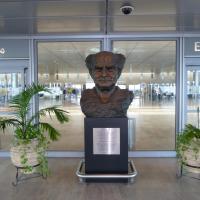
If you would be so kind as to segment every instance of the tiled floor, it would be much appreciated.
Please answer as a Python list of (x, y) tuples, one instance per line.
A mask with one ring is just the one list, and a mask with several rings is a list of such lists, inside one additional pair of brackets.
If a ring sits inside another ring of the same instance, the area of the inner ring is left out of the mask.
[(51, 176), (46, 180), (39, 178), (31, 179), (19, 184), (16, 188), (10, 185), (15, 178), (15, 169), (12, 165), (9, 159), (0, 158), (0, 199), (3, 200), (199, 200), (200, 194), (200, 180), (193, 179), (185, 176), (179, 179), (176, 178), (176, 158), (138, 158), (134, 159), (134, 162), (138, 171), (138, 175), (134, 184), (112, 183), (79, 183), (78, 179), (75, 174), (78, 163), (80, 159), (58, 158), (53, 158), (49, 159), (49, 166), (51, 170)]

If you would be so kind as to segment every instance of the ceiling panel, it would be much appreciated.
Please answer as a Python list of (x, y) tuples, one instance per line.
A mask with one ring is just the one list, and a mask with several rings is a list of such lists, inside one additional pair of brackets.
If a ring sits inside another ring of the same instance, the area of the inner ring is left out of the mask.
[(27, 35), (31, 34), (35, 31), (33, 25), (32, 27), (33, 21), (31, 18), (16, 18), (18, 19), (8, 18), (4, 19), (0, 18), (0, 35)]
[(7, 0), (9, 1), (0, 1), (0, 17), (5, 18), (3, 19), (7, 19), (14, 18), (12, 19), (18, 18), (22, 18), (33, 17), (33, 11), (35, 7), (34, 6), (32, 2), (33, 1), (11, 1)]
[[(105, 0), (0, 0), (0, 35), (11, 34), (34, 34), (47, 33), (51, 34), (60, 33), (69, 33), (73, 32), (80, 33), (93, 33), (120, 32), (151, 31), (189, 32), (193, 31), (195, 32), (200, 31), (200, 0), (128, 0), (135, 8), (134, 12), (130, 16), (126, 16), (121, 13), (120, 8), (123, 3), (128, 1), (118, 0), (108, 0), (108, 5)], [(106, 10), (106, 5), (108, 6)]]
[(20, 0), (11, 1), (0, 1), (0, 34), (4, 35), (7, 34), (24, 34), (53, 33), (68, 33), (75, 32), (79, 33), (90, 32), (102, 33), (105, 26), (105, 1), (99, 0), (94, 1), (60, 0), (26, 0), (28, 1)]
[(39, 17), (48, 17), (59, 16), (63, 17), (67, 16), (71, 17), (73, 16), (77, 17), (96, 16), (105, 16), (105, 1), (50, 1), (44, 2), (46, 1), (42, 1), (38, 3), (37, 4), (36, 15)]
[(76, 18), (66, 18), (62, 17), (61, 19), (57, 18), (49, 19), (44, 18), (42, 19), (38, 19), (36, 22), (36, 32), (39, 33), (71, 33), (75, 32), (88, 33), (88, 32), (92, 33), (96, 32), (95, 33), (103, 32), (103, 27), (104, 29), (103, 22), (104, 24), (104, 19), (96, 17), (90, 18), (80, 18), (82, 19)]
[(110, 18), (112, 26), (111, 27), (111, 32), (126, 32), (145, 31), (176, 31), (176, 16), (172, 15), (154, 15), (146, 16), (141, 15), (143, 16), (126, 16), (128, 17), (120, 16), (112, 17)]

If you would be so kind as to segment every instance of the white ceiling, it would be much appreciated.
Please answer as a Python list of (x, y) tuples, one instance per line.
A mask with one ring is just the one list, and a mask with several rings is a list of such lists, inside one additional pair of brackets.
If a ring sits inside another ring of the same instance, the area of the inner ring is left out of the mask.
[[(145, 82), (155, 81), (156, 82), (170, 82), (174, 83), (175, 79), (176, 57), (176, 41), (115, 41), (113, 44), (113, 51), (124, 54), (126, 57), (126, 63), (120, 80), (126, 83), (130, 83), (135, 84), (141, 82), (141, 78)], [(95, 53), (100, 50), (100, 42), (38, 42), (38, 62), (39, 80), (48, 81), (44, 79), (48, 73), (48, 79), (50, 76), (51, 82), (65, 82), (84, 83), (88, 80), (90, 81), (87, 69), (85, 63), (85, 59), (88, 54)], [(59, 75), (59, 80), (56, 80), (56, 75)]]
[(126, 1), (120, 0), (0, 0), (0, 35), (18, 35), (22, 34), (24, 35), (35, 34), (74, 33), (89, 33), (124, 32), (146, 31), (195, 32), (200, 32), (200, 0), (140, 0), (128, 1), (136, 8), (132, 15), (128, 16), (124, 16), (120, 11), (121, 4)]
[(38, 45), (38, 56), (39, 72), (42, 73), (46, 73), (55, 74), (56, 72), (63, 73), (87, 73), (87, 70), (85, 66), (85, 60), (86, 56), (92, 53), (96, 53), (100, 51), (100, 43), (98, 42), (39, 42)]

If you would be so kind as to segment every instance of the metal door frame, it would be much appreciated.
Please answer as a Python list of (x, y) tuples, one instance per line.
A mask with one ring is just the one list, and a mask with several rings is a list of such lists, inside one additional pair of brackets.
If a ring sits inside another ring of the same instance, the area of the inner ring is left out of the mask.
[[(112, 49), (112, 41), (120, 40), (121, 41), (127, 40), (132, 41), (159, 41), (172, 40), (176, 41), (176, 60), (177, 58), (176, 65), (176, 85), (178, 85), (179, 79), (177, 78), (178, 74), (178, 70), (180, 65), (179, 58), (183, 54), (180, 54), (180, 38), (176, 37), (178, 35), (174, 35), (172, 36), (166, 35), (162, 38), (161, 35), (154, 35), (156, 36), (148, 35), (139, 35), (135, 38), (134, 35), (125, 36), (127, 35), (115, 35), (117, 36), (109, 35), (103, 35), (91, 36), (89, 35), (85, 36), (79, 35), (81, 36), (50, 36), (52, 37), (43, 36), (33, 37), (36, 39), (32, 40), (33, 53), (32, 57), (34, 58), (32, 61), (32, 65), (35, 66), (32, 76), (34, 73), (33, 80), (36, 82), (38, 82), (37, 78), (38, 74), (37, 73), (38, 57), (37, 44), (40, 42), (69, 42), (73, 41), (73, 42), (98, 41), (102, 42), (101, 47), (102, 50), (108, 50), (108, 51)], [(129, 157), (175, 157), (176, 155), (176, 151), (174, 150), (138, 150), (136, 151), (129, 151)], [(47, 154), (50, 157), (84, 157), (84, 152), (83, 150), (79, 151), (73, 151), (67, 150), (59, 151), (51, 150), (53, 151), (48, 151)], [(177, 114), (177, 110), (176, 108), (178, 104), (178, 97), (176, 101), (175, 111)], [(37, 101), (35, 103), (35, 108), (39, 107), (39, 105)], [(176, 113), (176, 124), (177, 122), (178, 116)], [(177, 133), (177, 126), (178, 128), (177, 124), (175, 130)], [(174, 139), (175, 140), (176, 136)]]

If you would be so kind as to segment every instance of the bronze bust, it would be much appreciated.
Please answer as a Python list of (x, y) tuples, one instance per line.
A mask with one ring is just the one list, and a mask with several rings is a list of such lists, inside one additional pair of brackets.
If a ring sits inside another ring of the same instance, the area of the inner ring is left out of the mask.
[(126, 117), (128, 108), (133, 98), (133, 93), (125, 89), (121, 89), (115, 85), (117, 81), (121, 74), (125, 61), (125, 57), (121, 54), (116, 54), (111, 52), (103, 51), (96, 54), (92, 54), (88, 56), (85, 61), (90, 74), (96, 86), (92, 89), (87, 89), (83, 91), (80, 103), (82, 111), (87, 117), (101, 118), (112, 117)]

